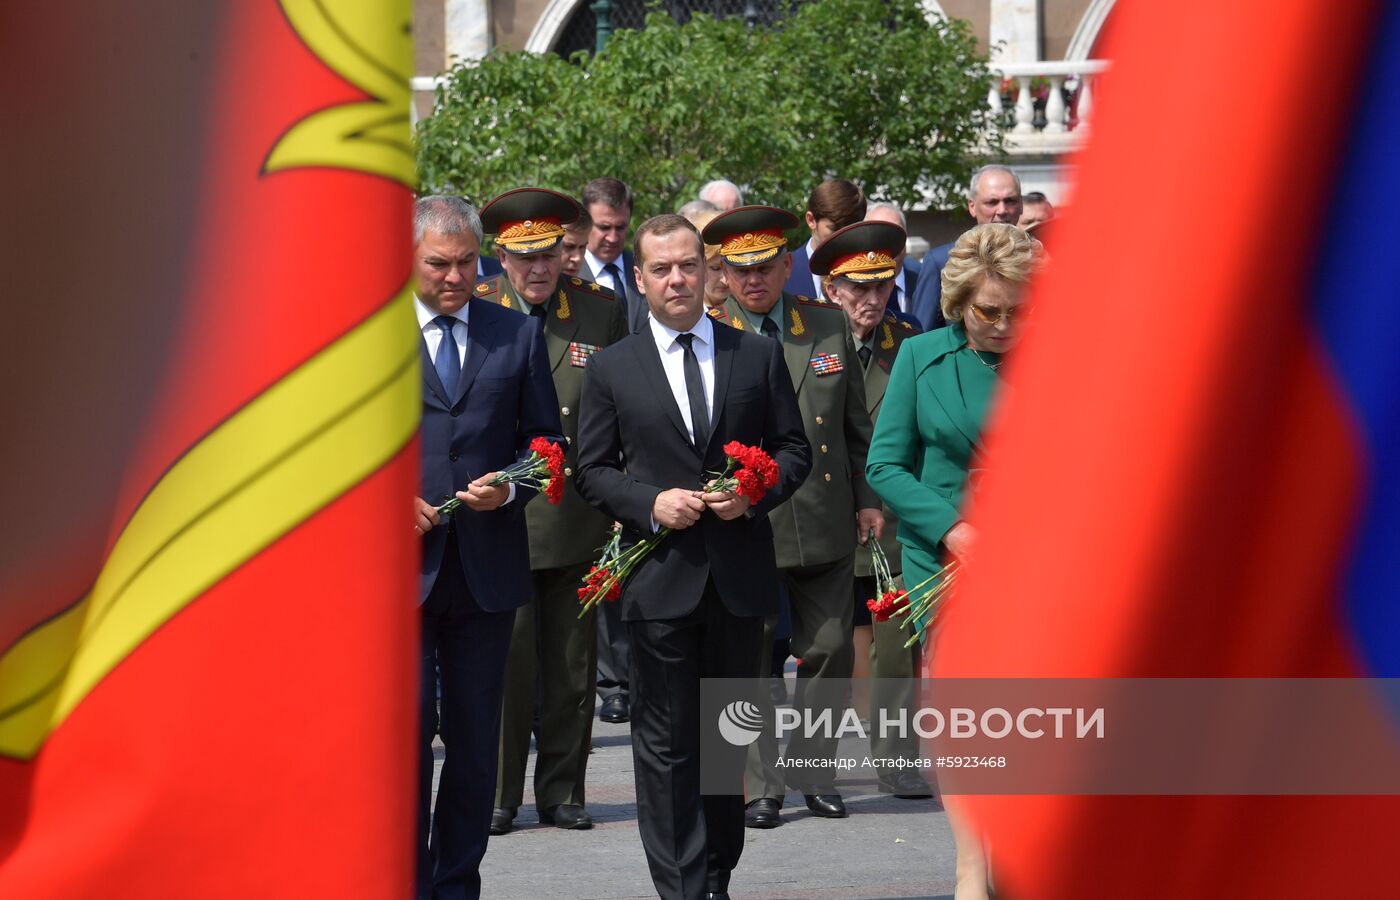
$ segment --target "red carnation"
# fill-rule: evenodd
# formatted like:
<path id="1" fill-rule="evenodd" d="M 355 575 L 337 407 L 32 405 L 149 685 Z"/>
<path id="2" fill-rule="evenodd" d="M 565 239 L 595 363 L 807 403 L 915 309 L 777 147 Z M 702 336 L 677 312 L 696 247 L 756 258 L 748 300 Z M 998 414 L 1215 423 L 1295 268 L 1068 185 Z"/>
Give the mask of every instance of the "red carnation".
<path id="1" fill-rule="evenodd" d="M 908 612 L 904 602 L 906 597 L 903 591 L 887 591 L 878 600 L 874 599 L 868 600 L 866 605 L 870 611 L 875 622 L 881 622 L 888 621 L 892 616 Z"/>
<path id="2" fill-rule="evenodd" d="M 554 476 L 549 481 L 545 489 L 546 500 L 551 504 L 559 504 L 562 500 L 564 492 L 564 484 L 562 476 Z"/>
<path id="3" fill-rule="evenodd" d="M 762 479 L 757 473 L 749 469 L 741 469 L 736 474 L 737 485 L 736 493 L 742 496 L 747 496 L 752 503 L 757 504 L 767 491 Z"/>

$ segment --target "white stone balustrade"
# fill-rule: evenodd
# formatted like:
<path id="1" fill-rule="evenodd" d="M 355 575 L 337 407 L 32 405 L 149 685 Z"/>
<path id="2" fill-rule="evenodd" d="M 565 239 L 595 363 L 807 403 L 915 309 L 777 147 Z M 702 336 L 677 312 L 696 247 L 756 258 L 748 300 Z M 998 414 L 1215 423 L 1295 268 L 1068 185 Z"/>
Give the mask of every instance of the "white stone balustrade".
<path id="1" fill-rule="evenodd" d="M 1093 105 L 1094 84 L 1100 74 L 1109 69 L 1107 60 L 1083 60 L 993 64 L 990 68 L 993 76 L 988 93 L 988 104 L 999 117 L 1006 109 L 1002 93 L 1003 83 L 1008 80 L 1014 84 L 1014 123 L 1007 133 L 1006 148 L 1012 155 L 1054 155 L 1076 149 L 1087 136 Z M 1038 77 L 1048 84 L 1043 126 L 1036 125 L 1032 84 Z M 1063 91 L 1066 87 L 1077 96 L 1075 118 L 1071 122 L 1071 111 L 1065 101 Z"/>

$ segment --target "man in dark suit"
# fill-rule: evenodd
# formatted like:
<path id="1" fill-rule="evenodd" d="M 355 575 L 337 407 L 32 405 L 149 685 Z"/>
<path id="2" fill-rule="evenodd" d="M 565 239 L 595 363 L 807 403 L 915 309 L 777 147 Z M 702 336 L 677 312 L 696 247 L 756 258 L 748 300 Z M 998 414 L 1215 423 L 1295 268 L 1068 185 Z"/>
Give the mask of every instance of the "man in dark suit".
<path id="1" fill-rule="evenodd" d="M 998 223 L 1017 225 L 1023 210 L 1020 179 L 1007 167 L 993 164 L 981 167 L 972 176 L 967 207 L 977 224 Z M 913 293 L 910 311 L 927 332 L 946 325 L 941 309 L 941 273 L 947 262 L 953 242 L 930 249 L 925 255 L 918 288 Z"/>
<path id="2" fill-rule="evenodd" d="M 631 189 L 623 182 L 613 178 L 599 178 L 589 182 L 582 193 L 582 204 L 592 222 L 584 263 L 591 280 L 611 290 L 623 305 L 632 333 L 639 331 L 645 323 L 647 311 L 645 299 L 631 282 L 630 275 L 634 265 L 632 255 L 625 250 L 633 209 Z"/>
<path id="3" fill-rule="evenodd" d="M 702 314 L 705 265 L 700 237 L 686 219 L 668 214 L 647 221 L 638 231 L 636 278 L 651 311 L 647 328 L 594 355 L 584 374 L 576 485 L 585 499 L 623 524 L 627 545 L 665 528 L 672 529 L 659 548 L 644 558 L 624 588 L 620 607 L 631 638 L 632 731 L 639 827 L 657 894 L 667 900 L 726 899 L 730 874 L 743 850 L 742 746 L 709 760 L 732 774 L 733 795 L 700 795 L 700 678 L 753 678 L 762 646 L 764 618 L 776 612 L 778 578 L 768 513 L 794 493 L 811 468 L 811 456 L 787 367 L 777 343 L 721 326 Z M 762 446 L 779 466 L 779 482 L 754 506 L 745 495 L 701 492 L 710 472 L 723 469 L 726 441 Z"/>
<path id="4" fill-rule="evenodd" d="M 562 443 L 556 396 L 539 322 L 473 297 L 482 227 L 477 211 L 460 198 L 433 195 L 416 202 L 414 224 L 415 309 L 423 340 L 419 347 L 423 371 L 422 465 L 420 494 L 415 499 L 415 531 L 423 536 L 420 594 L 423 623 L 419 836 L 416 893 L 418 900 L 454 900 L 480 897 L 479 864 L 485 851 L 491 817 L 505 661 L 516 610 L 530 598 L 529 555 L 523 508 L 536 492 L 522 485 L 490 485 L 493 475 L 530 454 L 529 443 L 538 436 Z M 429 840 L 429 813 L 433 768 L 432 737 L 438 731 L 446 748 Z M 455 496 L 464 506 L 444 517 L 435 508 Z M 440 723 L 435 700 L 439 672 L 441 687 Z"/>
<path id="5" fill-rule="evenodd" d="M 604 177 L 590 181 L 582 193 L 582 205 L 592 224 L 580 274 L 584 281 L 598 284 L 611 291 L 624 308 L 630 334 L 643 330 L 647 319 L 647 299 L 631 284 L 634 259 L 625 249 L 633 208 L 631 189 L 618 179 Z M 608 723 L 621 723 L 629 720 L 629 660 L 628 639 L 615 604 L 607 604 L 599 613 L 597 627 L 597 689 L 601 702 L 599 718 Z"/>
<path id="6" fill-rule="evenodd" d="M 489 255 L 484 254 L 478 257 L 478 262 L 477 271 L 479 280 L 483 280 L 498 277 L 503 273 L 503 268 L 500 261 Z"/>
<path id="7" fill-rule="evenodd" d="M 791 268 L 783 288 L 787 292 L 797 296 L 822 297 L 819 279 L 813 277 L 809 264 L 811 254 L 837 230 L 860 221 L 866 216 L 867 200 L 861 188 L 850 180 L 834 178 L 825 180 L 813 189 L 809 196 L 805 218 L 811 236 L 806 244 L 789 254 Z"/>

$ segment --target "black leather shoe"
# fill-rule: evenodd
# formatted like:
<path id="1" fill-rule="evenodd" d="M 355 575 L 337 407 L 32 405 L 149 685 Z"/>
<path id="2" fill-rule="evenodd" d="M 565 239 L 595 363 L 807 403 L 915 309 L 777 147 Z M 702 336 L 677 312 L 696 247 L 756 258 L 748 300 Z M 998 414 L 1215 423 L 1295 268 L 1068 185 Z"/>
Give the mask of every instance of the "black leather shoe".
<path id="1" fill-rule="evenodd" d="M 706 900 L 730 900 L 730 895 L 726 892 L 708 892 L 706 895 Z"/>
<path id="2" fill-rule="evenodd" d="M 599 720 L 610 723 L 624 723 L 629 721 L 630 716 L 628 699 L 626 694 L 618 693 L 606 697 L 602 703 L 599 714 Z"/>
<path id="3" fill-rule="evenodd" d="M 516 808 L 498 808 L 493 809 L 489 833 L 496 836 L 503 835 L 513 830 L 513 822 L 517 812 Z"/>
<path id="4" fill-rule="evenodd" d="M 538 818 L 542 824 L 552 825 L 560 829 L 569 830 L 585 830 L 593 828 L 593 821 L 590 816 L 582 806 L 573 804 L 560 804 L 541 811 Z"/>
<path id="5" fill-rule="evenodd" d="M 749 828 L 762 829 L 768 829 L 775 828 L 782 824 L 780 816 L 781 803 L 777 800 L 772 798 L 760 798 L 747 804 L 745 812 L 745 826 Z"/>
<path id="6" fill-rule="evenodd" d="M 849 815 L 840 794 L 804 794 L 806 804 L 813 814 L 819 817 L 832 818 L 844 818 Z"/>
<path id="7" fill-rule="evenodd" d="M 932 799 L 932 790 L 924 779 L 914 772 L 907 770 L 903 770 L 887 775 L 882 774 L 879 779 L 878 790 L 882 793 L 888 793 L 899 799 Z"/>

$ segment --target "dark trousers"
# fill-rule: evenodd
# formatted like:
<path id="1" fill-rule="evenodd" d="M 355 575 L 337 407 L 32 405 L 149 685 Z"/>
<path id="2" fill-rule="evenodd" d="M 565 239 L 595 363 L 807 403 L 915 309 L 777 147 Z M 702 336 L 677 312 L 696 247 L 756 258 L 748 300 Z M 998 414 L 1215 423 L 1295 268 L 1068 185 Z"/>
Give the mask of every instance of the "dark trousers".
<path id="1" fill-rule="evenodd" d="M 629 694 L 629 676 L 630 668 L 629 633 L 621 619 L 621 602 L 606 602 L 598 604 L 597 631 L 597 694 L 601 699 L 618 693 Z"/>
<path id="2" fill-rule="evenodd" d="M 522 802 L 532 722 L 538 696 L 539 718 L 534 784 L 536 806 L 541 812 L 561 804 L 585 805 L 585 773 L 589 755 L 594 708 L 594 676 L 596 661 L 596 606 L 580 619 L 577 589 L 591 563 L 532 571 L 532 601 L 516 611 L 508 658 L 495 806 L 518 809 Z"/>
<path id="3" fill-rule="evenodd" d="M 456 536 L 451 533 L 437 579 L 421 609 L 423 622 L 420 739 L 419 829 L 416 892 L 417 900 L 460 900 L 480 897 L 479 865 L 486 850 L 496 776 L 498 737 L 505 663 L 515 611 L 491 612 L 481 609 L 470 594 L 462 571 Z M 429 829 L 433 764 L 432 739 L 438 720 L 435 699 L 435 667 L 441 678 L 441 735 L 446 750 Z"/>
<path id="4" fill-rule="evenodd" d="M 793 630 L 790 653 L 801 661 L 797 669 L 797 683 L 793 707 L 808 710 L 815 716 L 828 709 L 839 723 L 854 659 L 852 631 L 854 576 L 854 553 L 834 562 L 779 570 L 788 593 Z M 825 794 L 835 791 L 835 767 L 813 767 L 787 770 L 793 775 L 785 779 L 778 767 L 779 747 L 776 736 L 765 732 L 748 749 L 746 793 L 750 801 L 762 798 L 784 799 L 786 785 L 807 793 Z M 791 759 L 835 759 L 839 741 L 818 734 L 808 738 L 801 728 L 791 735 L 785 755 Z M 767 667 L 777 618 L 771 616 L 766 625 L 765 643 L 751 664 L 761 672 Z M 775 714 L 770 695 L 764 691 L 757 700 L 765 721 L 772 721 Z"/>
<path id="5" fill-rule="evenodd" d="M 709 892 L 727 891 L 730 873 L 742 854 L 744 838 L 742 783 L 745 748 L 736 748 L 710 761 L 732 771 L 733 794 L 702 795 L 700 789 L 700 679 L 705 678 L 754 678 L 754 661 L 762 650 L 763 617 L 737 617 L 725 608 L 711 582 L 694 612 L 680 619 L 627 622 L 631 641 L 631 728 L 640 834 L 657 894 L 664 900 L 697 900 Z"/>

